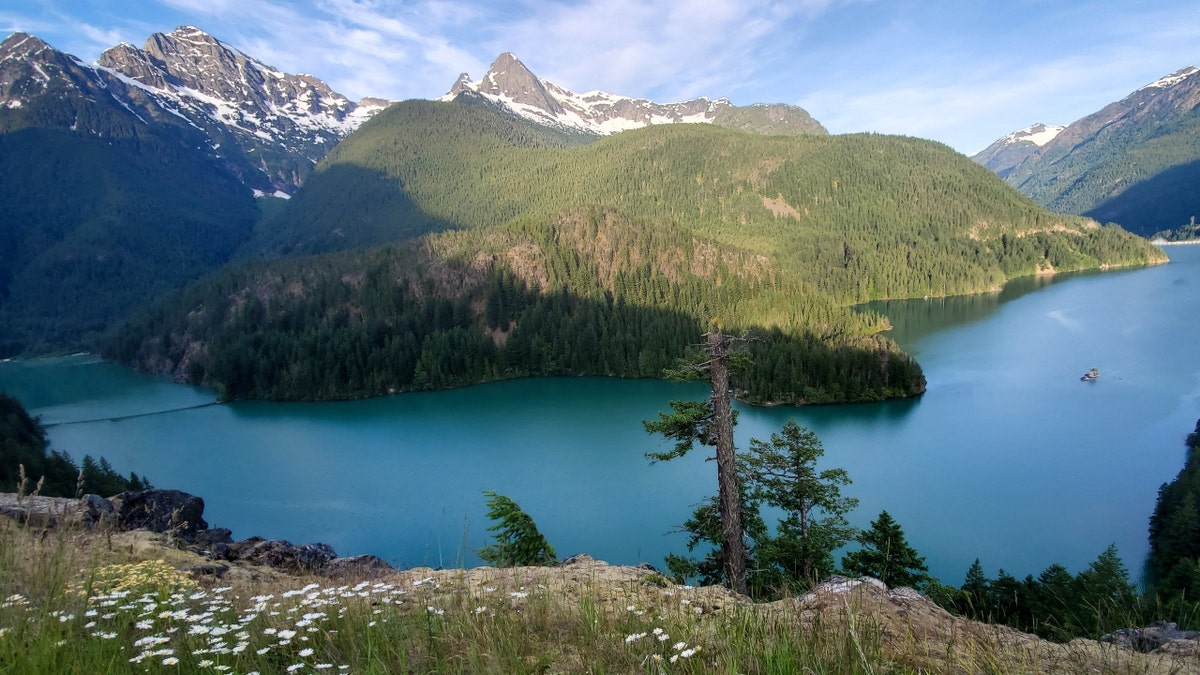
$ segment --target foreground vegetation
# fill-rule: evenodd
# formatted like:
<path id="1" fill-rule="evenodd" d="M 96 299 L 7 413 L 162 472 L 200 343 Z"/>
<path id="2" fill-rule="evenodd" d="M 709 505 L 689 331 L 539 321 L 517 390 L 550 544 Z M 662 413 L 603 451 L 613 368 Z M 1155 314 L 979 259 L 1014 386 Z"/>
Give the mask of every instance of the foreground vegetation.
<path id="1" fill-rule="evenodd" d="M 103 533 L 64 528 L 48 532 L 0 519 L 0 673 L 85 672 L 388 673 L 413 672 L 531 673 L 536 672 L 687 672 L 791 673 L 1044 672 L 1181 673 L 1190 663 L 1178 657 L 1139 654 L 1096 643 L 1049 644 L 1009 630 L 956 619 L 920 600 L 889 596 L 867 585 L 861 593 L 828 592 L 771 604 L 751 605 L 718 589 L 674 586 L 651 572 L 584 561 L 557 567 L 434 571 L 422 568 L 373 579 L 326 579 L 283 577 L 264 569 L 233 567 L 220 580 L 180 571 L 204 559 L 150 542 L 144 533 Z"/>

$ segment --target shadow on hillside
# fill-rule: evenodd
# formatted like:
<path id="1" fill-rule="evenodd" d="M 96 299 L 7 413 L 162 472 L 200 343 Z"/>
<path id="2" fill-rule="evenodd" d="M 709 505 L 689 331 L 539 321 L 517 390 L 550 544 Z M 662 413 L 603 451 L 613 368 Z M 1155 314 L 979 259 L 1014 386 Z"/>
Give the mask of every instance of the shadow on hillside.
<path id="1" fill-rule="evenodd" d="M 1176 228 L 1187 223 L 1192 216 L 1200 215 L 1200 159 L 1169 168 L 1147 179 L 1134 184 L 1084 214 L 1103 223 L 1116 222 L 1129 231 L 1146 237 L 1158 231 Z"/>
<path id="2" fill-rule="evenodd" d="M 412 239 L 428 233 L 457 228 L 457 224 L 426 213 L 410 196 L 401 180 L 379 170 L 348 164 L 337 164 L 314 173 L 299 192 L 282 208 L 268 216 L 257 226 L 251 239 L 239 254 L 238 258 L 265 258 L 314 254 L 362 248 Z"/>
<path id="3" fill-rule="evenodd" d="M 165 290 L 180 286 L 224 264 L 235 248 L 249 237 L 256 213 L 247 189 L 228 171 L 176 141 L 168 129 L 159 134 L 147 132 L 138 138 L 95 137 L 62 129 L 28 128 L 0 135 L 0 266 L 4 266 L 4 286 L 0 290 L 0 356 L 88 347 L 89 337 L 118 321 Z"/>

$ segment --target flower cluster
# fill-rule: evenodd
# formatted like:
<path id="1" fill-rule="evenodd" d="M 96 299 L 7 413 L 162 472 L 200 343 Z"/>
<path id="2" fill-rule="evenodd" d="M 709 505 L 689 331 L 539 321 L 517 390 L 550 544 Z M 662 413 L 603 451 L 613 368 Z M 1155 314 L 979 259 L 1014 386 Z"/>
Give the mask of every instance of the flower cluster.
<path id="1" fill-rule="evenodd" d="M 45 614 L 70 635 L 75 631 L 98 641 L 110 641 L 129 663 L 145 666 L 221 672 L 244 671 L 249 663 L 270 671 L 345 673 L 351 666 L 322 662 L 320 652 L 339 629 L 330 622 L 345 617 L 347 613 L 379 615 L 408 601 L 411 589 L 396 584 L 365 582 L 354 585 L 323 587 L 316 583 L 278 594 L 255 595 L 246 599 L 232 594 L 231 586 L 202 590 L 195 581 L 159 560 L 132 564 L 107 566 L 94 571 L 87 582 L 73 586 L 71 596 L 78 597 L 85 588 L 92 591 L 73 611 L 53 610 Z M 14 609 L 30 617 L 31 604 L 23 595 L 13 594 L 3 600 L 0 609 Z M 440 617 L 444 611 L 429 604 L 426 612 Z M 0 639 L 14 627 L 0 625 Z M 413 583 L 412 588 L 434 583 L 429 579 Z"/>
<path id="2" fill-rule="evenodd" d="M 645 668 L 652 664 L 656 664 L 660 667 L 664 661 L 674 665 L 681 659 L 688 659 L 702 651 L 700 646 L 689 646 L 685 641 L 676 641 L 669 650 L 661 650 L 660 646 L 671 640 L 671 636 L 662 627 L 656 627 L 651 630 L 644 632 L 637 632 L 626 635 L 624 642 L 628 645 L 636 644 L 646 639 L 652 646 L 653 651 L 642 660 L 642 667 Z M 634 605 L 628 605 L 625 610 L 638 617 L 644 616 L 647 612 Z"/>

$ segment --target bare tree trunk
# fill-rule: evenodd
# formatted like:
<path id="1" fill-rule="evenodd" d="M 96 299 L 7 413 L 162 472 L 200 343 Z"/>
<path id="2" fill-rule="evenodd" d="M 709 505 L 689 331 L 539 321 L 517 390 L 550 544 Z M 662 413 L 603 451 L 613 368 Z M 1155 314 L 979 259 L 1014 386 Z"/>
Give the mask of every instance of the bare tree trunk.
<path id="1" fill-rule="evenodd" d="M 733 420 L 730 399 L 728 365 L 727 360 L 731 338 L 718 330 L 707 334 L 707 351 L 711 359 L 710 376 L 714 417 L 718 479 L 718 495 L 722 536 L 721 554 L 723 567 L 732 590 L 743 595 L 748 594 L 746 575 L 740 495 L 740 487 L 736 470 L 736 453 L 733 434 Z"/>

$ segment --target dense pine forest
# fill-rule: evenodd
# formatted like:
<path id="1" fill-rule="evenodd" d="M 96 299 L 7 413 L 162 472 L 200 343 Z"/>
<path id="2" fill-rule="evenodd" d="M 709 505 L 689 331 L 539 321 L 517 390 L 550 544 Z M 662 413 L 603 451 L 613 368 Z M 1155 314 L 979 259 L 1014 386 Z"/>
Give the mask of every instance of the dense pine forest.
<path id="1" fill-rule="evenodd" d="M 1187 453 L 1184 467 L 1173 481 L 1161 487 L 1150 524 L 1150 552 L 1147 564 L 1147 581 L 1163 596 L 1182 599 L 1194 603 L 1200 601 L 1200 459 L 1196 458 L 1200 450 L 1200 420 L 1195 429 L 1186 439 Z"/>
<path id="2" fill-rule="evenodd" d="M 161 301 L 109 340 L 105 356 L 216 388 L 224 398 L 319 399 L 357 397 L 531 375 L 605 375 L 657 378 L 711 327 L 753 334 L 753 366 L 733 383 L 745 399 L 758 402 L 818 403 L 877 400 L 922 392 L 920 367 L 885 337 L 886 319 L 850 306 L 872 300 L 994 291 L 1013 276 L 1160 262 L 1162 254 L 1135 236 L 1082 218 L 1050 214 L 971 161 L 935 142 L 875 135 L 766 137 L 705 125 L 674 125 L 627 132 L 586 144 L 482 106 L 410 100 L 382 112 L 334 149 L 295 198 L 259 225 L 242 255 L 269 259 L 223 271 Z"/>

